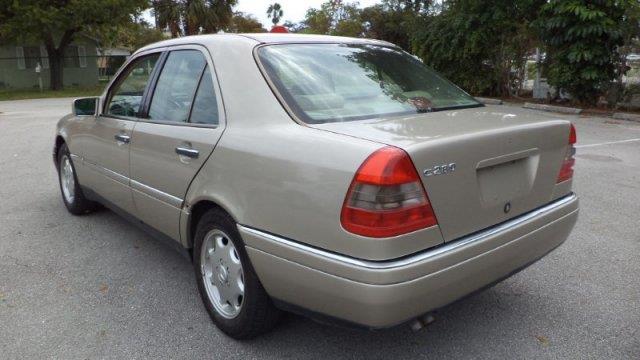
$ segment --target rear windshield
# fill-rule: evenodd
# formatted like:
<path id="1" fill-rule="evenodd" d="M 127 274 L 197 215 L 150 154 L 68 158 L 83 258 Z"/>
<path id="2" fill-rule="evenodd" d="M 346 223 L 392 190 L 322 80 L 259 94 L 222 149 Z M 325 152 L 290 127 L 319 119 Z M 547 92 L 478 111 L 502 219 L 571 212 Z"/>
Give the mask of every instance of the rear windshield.
<path id="1" fill-rule="evenodd" d="M 358 120 L 459 108 L 483 106 L 473 98 L 410 55 L 398 49 L 383 46 L 369 45 L 334 44 L 280 44 L 262 47 L 258 51 L 258 56 L 268 76 L 288 105 L 299 119 L 308 123 L 320 123 Z"/>

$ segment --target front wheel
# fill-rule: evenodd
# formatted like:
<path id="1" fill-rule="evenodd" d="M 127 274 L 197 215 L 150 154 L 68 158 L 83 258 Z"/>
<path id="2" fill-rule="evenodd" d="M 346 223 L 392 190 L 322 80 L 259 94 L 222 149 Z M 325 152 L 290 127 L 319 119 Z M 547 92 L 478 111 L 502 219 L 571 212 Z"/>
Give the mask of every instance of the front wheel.
<path id="1" fill-rule="evenodd" d="M 201 297 L 208 312 L 216 326 L 228 335 L 236 339 L 245 339 L 252 338 L 270 330 L 276 325 L 281 313 L 274 305 L 259 281 L 252 267 L 234 221 L 227 214 L 220 210 L 214 209 L 204 214 L 197 225 L 193 256 L 196 279 Z"/>
<path id="2" fill-rule="evenodd" d="M 71 157 L 66 144 L 63 144 L 58 151 L 58 170 L 60 187 L 64 204 L 68 211 L 75 215 L 81 215 L 92 211 L 97 208 L 97 203 L 91 201 L 86 199 L 79 185 Z"/>

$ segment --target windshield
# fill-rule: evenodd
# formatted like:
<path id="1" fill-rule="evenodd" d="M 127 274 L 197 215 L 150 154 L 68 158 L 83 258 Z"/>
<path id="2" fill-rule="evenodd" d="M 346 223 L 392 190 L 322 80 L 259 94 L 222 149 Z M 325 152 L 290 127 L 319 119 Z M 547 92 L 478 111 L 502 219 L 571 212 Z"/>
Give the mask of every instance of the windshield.
<path id="1" fill-rule="evenodd" d="M 262 47 L 258 51 L 258 56 L 267 74 L 287 104 L 299 119 L 308 123 L 318 123 L 357 120 L 434 111 L 456 108 L 483 106 L 473 98 L 410 55 L 398 49 L 373 45 L 327 44 L 281 44 Z"/>

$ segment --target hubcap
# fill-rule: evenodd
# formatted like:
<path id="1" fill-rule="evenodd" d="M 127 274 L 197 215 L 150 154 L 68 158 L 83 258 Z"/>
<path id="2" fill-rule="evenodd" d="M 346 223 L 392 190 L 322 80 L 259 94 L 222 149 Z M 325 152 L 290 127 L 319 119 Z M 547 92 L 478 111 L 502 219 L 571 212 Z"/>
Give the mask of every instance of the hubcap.
<path id="1" fill-rule="evenodd" d="M 224 317 L 230 319 L 236 317 L 241 310 L 244 298 L 244 275 L 242 265 L 237 250 L 227 234 L 220 230 L 214 229 L 207 233 L 203 241 L 201 252 L 201 274 L 207 295 L 217 312 Z"/>
<path id="2" fill-rule="evenodd" d="M 75 180 L 73 168 L 70 160 L 68 156 L 64 155 L 60 164 L 60 177 L 62 188 L 63 195 L 67 203 L 71 204 L 74 200 L 75 192 Z"/>

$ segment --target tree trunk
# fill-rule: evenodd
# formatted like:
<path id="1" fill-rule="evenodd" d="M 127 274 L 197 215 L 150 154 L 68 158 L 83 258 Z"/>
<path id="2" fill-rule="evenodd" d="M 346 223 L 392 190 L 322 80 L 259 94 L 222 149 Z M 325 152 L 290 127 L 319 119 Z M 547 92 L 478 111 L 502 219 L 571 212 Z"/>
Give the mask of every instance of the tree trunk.
<path id="1" fill-rule="evenodd" d="M 71 29 L 66 31 L 61 38 L 59 45 L 56 47 L 51 33 L 47 33 L 43 34 L 43 38 L 47 52 L 49 61 L 50 73 L 50 90 L 59 90 L 63 89 L 63 63 L 64 51 L 71 42 L 76 31 L 76 29 Z"/>
<path id="2" fill-rule="evenodd" d="M 180 36 L 180 29 L 178 24 L 177 21 L 171 21 L 169 25 L 170 30 L 172 39 L 173 38 L 176 38 Z"/>
<path id="3" fill-rule="evenodd" d="M 50 71 L 50 90 L 59 90 L 63 89 L 63 59 L 62 52 L 58 49 L 47 49 Z"/>

